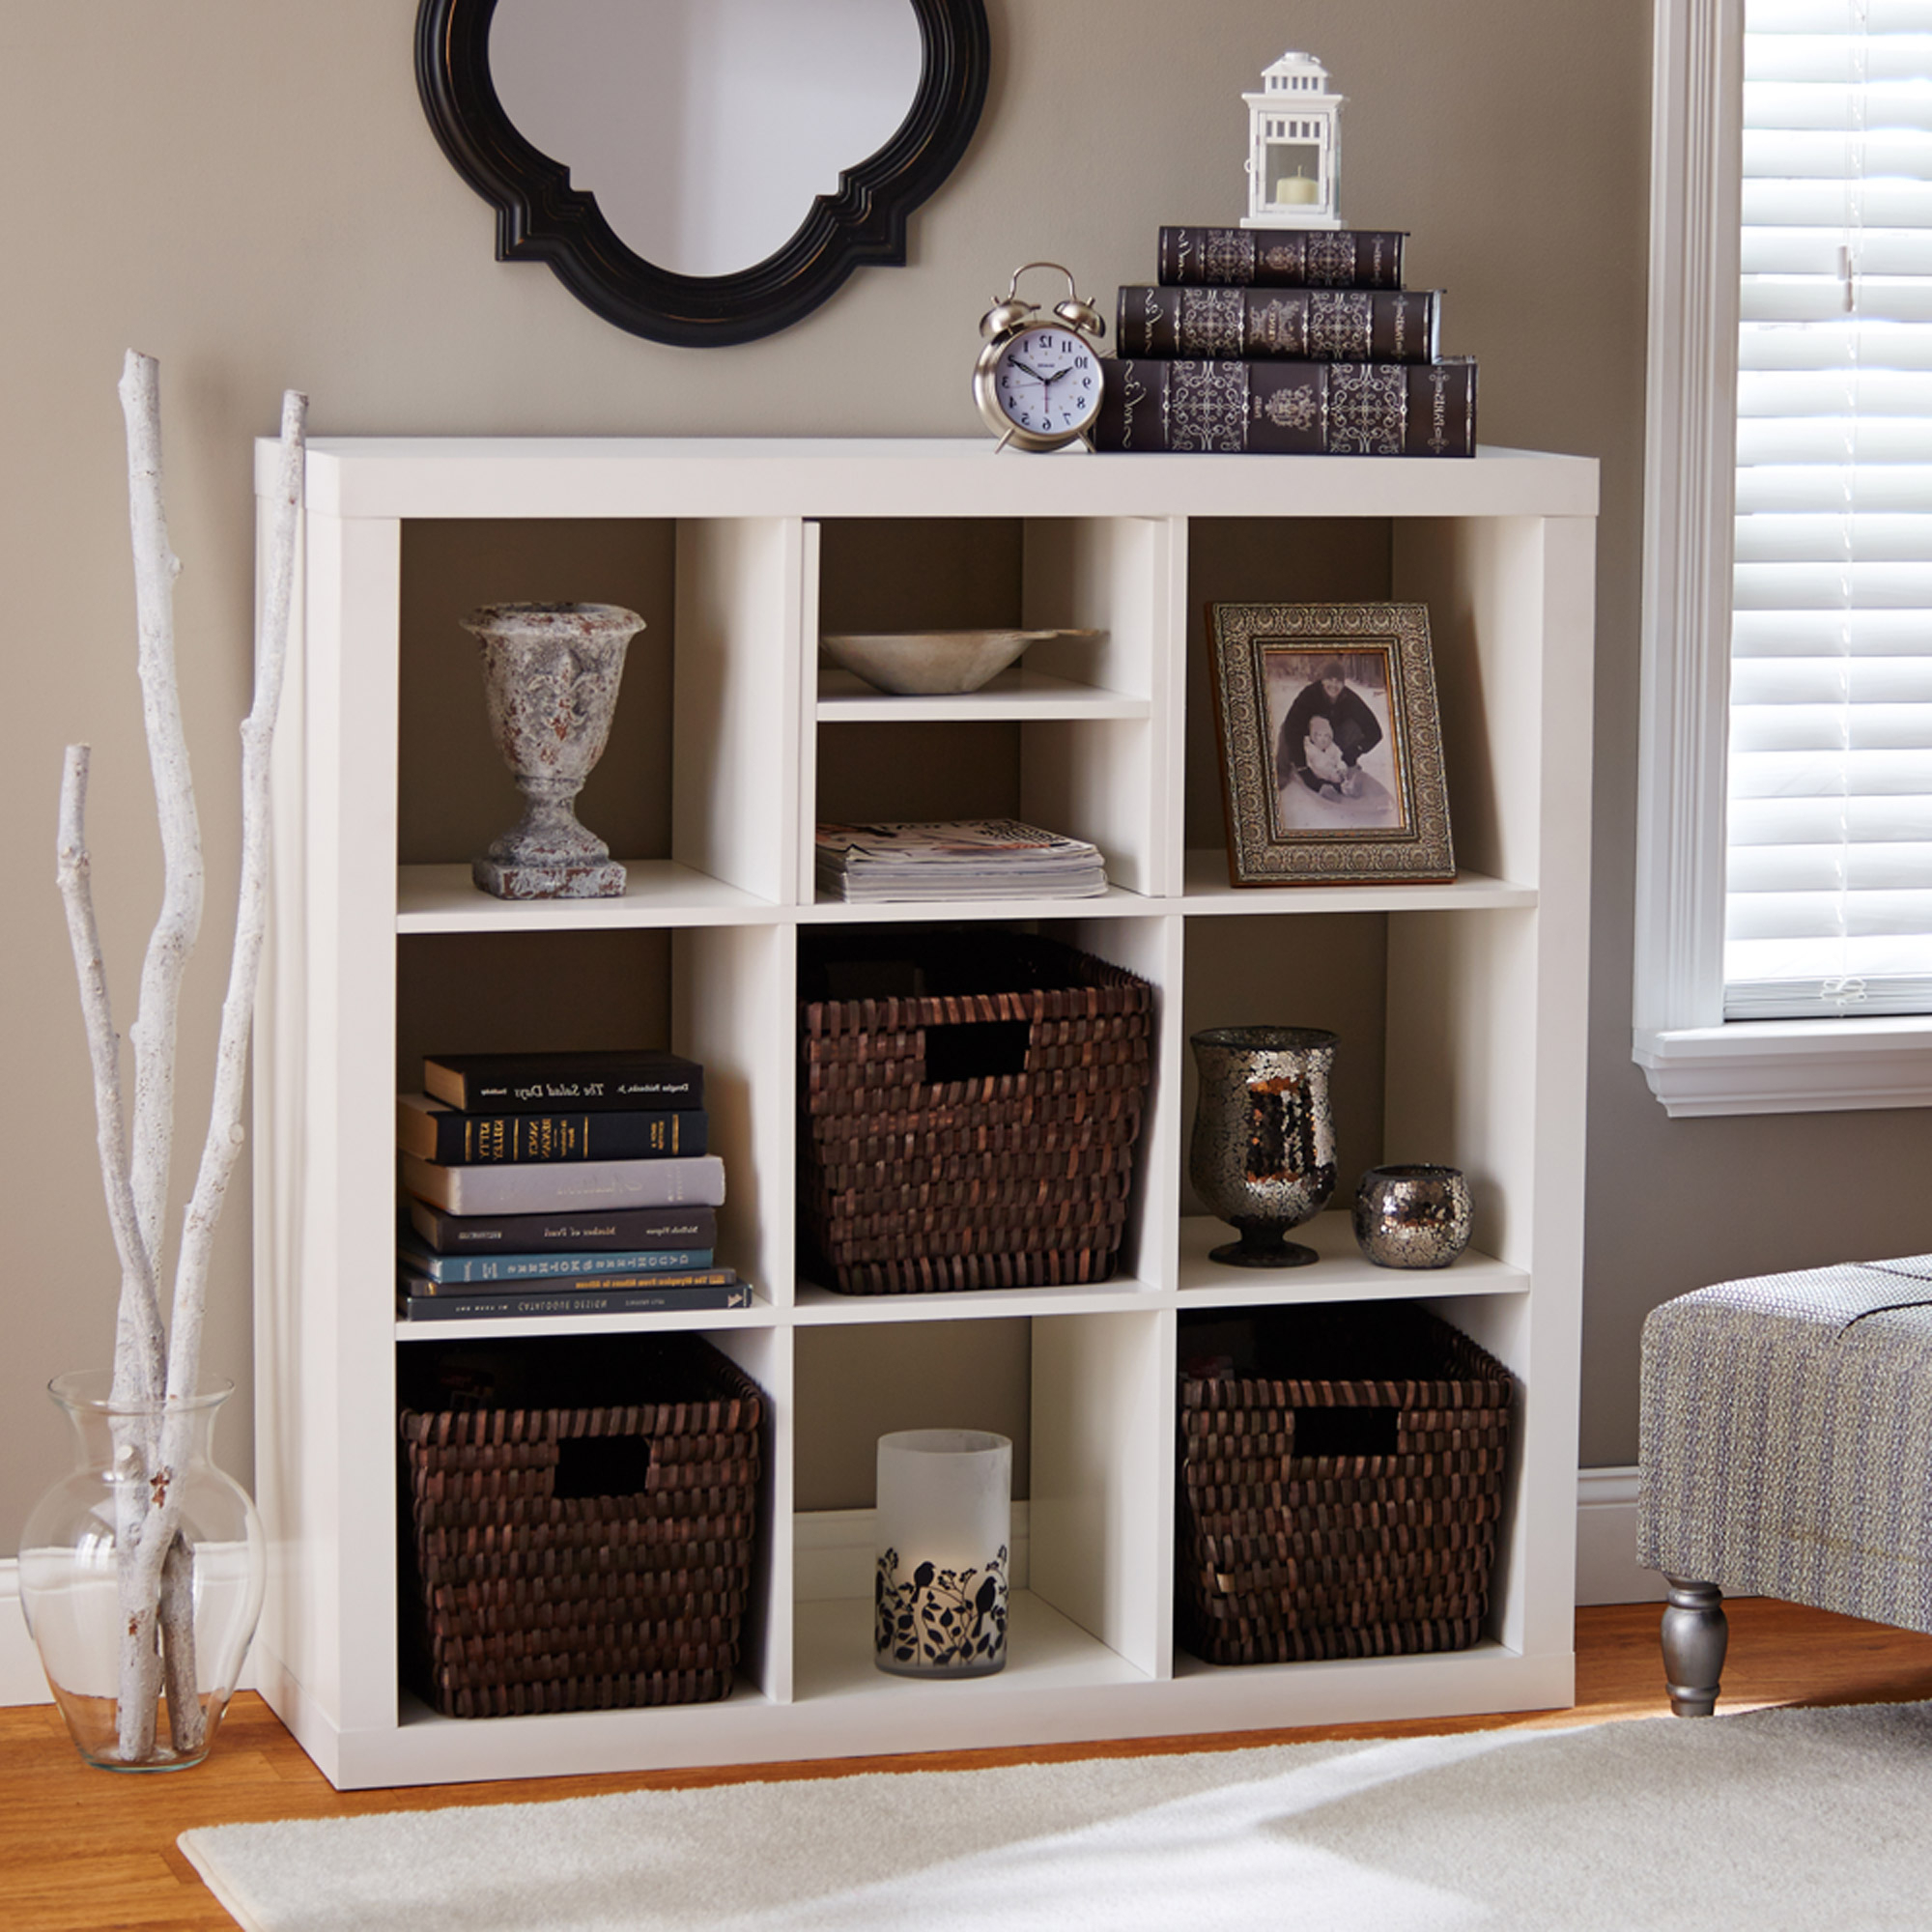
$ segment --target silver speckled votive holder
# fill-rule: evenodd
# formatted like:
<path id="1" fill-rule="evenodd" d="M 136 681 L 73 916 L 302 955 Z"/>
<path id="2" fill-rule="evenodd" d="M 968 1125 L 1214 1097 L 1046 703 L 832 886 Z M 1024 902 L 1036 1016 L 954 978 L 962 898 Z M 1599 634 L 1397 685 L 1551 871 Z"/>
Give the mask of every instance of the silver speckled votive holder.
<path id="1" fill-rule="evenodd" d="M 1360 1179 L 1352 1208 L 1352 1228 L 1363 1254 L 1375 1265 L 1406 1269 L 1435 1269 L 1449 1266 L 1469 1244 L 1472 1225 L 1471 1198 L 1464 1175 L 1453 1167 L 1408 1163 L 1370 1169 Z"/>

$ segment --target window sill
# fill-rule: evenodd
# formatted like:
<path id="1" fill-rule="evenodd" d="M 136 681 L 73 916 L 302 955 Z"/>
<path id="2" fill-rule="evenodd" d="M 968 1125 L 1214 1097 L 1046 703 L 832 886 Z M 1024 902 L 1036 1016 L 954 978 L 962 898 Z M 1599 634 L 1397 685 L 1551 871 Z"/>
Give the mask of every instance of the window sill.
<path id="1" fill-rule="evenodd" d="M 1734 1022 L 1715 1027 L 1635 1033 L 1633 1055 L 1671 1118 L 1902 1108 L 1932 1105 L 1932 1016 Z"/>

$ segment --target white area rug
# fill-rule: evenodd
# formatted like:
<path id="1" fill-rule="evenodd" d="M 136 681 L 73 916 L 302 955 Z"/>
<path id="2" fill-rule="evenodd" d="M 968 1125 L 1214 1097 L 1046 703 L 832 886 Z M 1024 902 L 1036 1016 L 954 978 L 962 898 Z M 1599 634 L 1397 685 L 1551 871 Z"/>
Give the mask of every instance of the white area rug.
<path id="1" fill-rule="evenodd" d="M 1210 1932 L 1251 1927 L 1334 1932 L 1465 1932 L 1465 1928 L 1625 1932 L 1701 1925 L 1718 1932 L 1856 1932 L 1932 1925 L 1932 1703 L 1671 1719 L 948 1773 L 883 1775 L 190 1831 L 180 1843 L 224 1905 L 249 1932 L 777 1932 L 919 1928 L 919 1932 Z"/>

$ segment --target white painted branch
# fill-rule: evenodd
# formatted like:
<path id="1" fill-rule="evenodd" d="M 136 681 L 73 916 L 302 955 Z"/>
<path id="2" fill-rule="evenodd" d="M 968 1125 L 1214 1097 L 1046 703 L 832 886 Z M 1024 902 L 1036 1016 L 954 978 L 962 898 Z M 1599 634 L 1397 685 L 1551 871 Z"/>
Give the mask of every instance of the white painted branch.
<path id="1" fill-rule="evenodd" d="M 157 1403 L 162 1393 L 162 1326 L 151 1254 L 141 1236 L 128 1164 L 118 1047 L 91 889 L 91 865 L 85 841 L 85 808 L 91 750 L 80 744 L 67 748 L 60 803 L 57 876 L 66 911 L 93 1071 L 99 1155 L 110 1225 L 123 1272 L 114 1361 L 114 1398 L 117 1403 Z"/>
<path id="2" fill-rule="evenodd" d="M 206 1737 L 206 1716 L 199 1697 L 193 1595 L 195 1560 L 193 1549 L 183 1536 L 174 1537 L 163 1562 L 159 1608 L 159 1627 L 171 1745 L 178 1754 L 189 1754 L 201 1750 Z"/>
<path id="3" fill-rule="evenodd" d="M 305 460 L 305 397 L 292 390 L 284 398 L 277 499 L 270 523 L 253 704 L 242 725 L 243 841 L 236 936 L 218 1046 L 215 1087 L 208 1136 L 178 1256 L 165 1408 L 157 1457 L 150 1465 L 150 1507 L 140 1529 L 131 1580 L 124 1569 L 124 1601 L 137 1605 L 126 1628 L 137 1645 L 144 1625 L 150 1646 L 181 1520 L 180 1471 L 185 1467 L 193 1424 L 187 1399 L 195 1393 L 213 1231 L 243 1136 L 240 1119 L 256 984 L 265 927 L 269 852 L 270 761 L 286 660 L 295 554 Z M 135 1660 L 125 1658 L 120 1719 L 123 1741 L 144 1715 L 152 1743 L 156 1697 L 131 1686 L 126 1672 Z M 191 1652 L 163 1633 L 171 1674 L 191 1666 Z"/>
<path id="4" fill-rule="evenodd" d="M 184 1228 L 176 1277 L 167 1388 L 176 1401 L 194 1394 L 198 1380 L 201 1331 L 213 1230 L 243 1137 L 241 1122 L 250 1032 L 265 932 L 270 847 L 270 756 L 287 656 L 295 554 L 304 473 L 306 397 L 293 390 L 284 395 L 277 490 L 269 533 L 252 707 L 242 727 L 243 838 L 235 941 L 219 1036 L 214 1093 L 207 1140 Z"/>
<path id="5" fill-rule="evenodd" d="M 162 1394 L 163 1337 L 151 1252 L 143 1240 L 132 1188 L 126 1136 L 119 1053 L 91 891 L 91 865 L 85 842 L 85 806 L 90 755 L 87 746 L 70 746 L 66 753 L 59 822 L 57 874 L 65 906 L 94 1074 L 98 1147 L 110 1223 L 122 1267 L 111 1400 L 117 1408 L 154 1411 Z M 118 1586 L 121 1614 L 120 1671 L 117 1697 L 117 1747 L 124 1761 L 140 1762 L 152 1753 L 158 1666 L 155 1645 L 154 1598 L 145 1596 L 137 1558 L 148 1495 L 140 1484 L 115 1484 Z M 115 1452 L 150 1467 L 157 1435 L 118 1417 L 113 1425 Z"/>
<path id="6" fill-rule="evenodd" d="M 135 1074 L 131 1167 L 133 1191 L 142 1237 L 157 1278 L 161 1270 L 172 1155 L 180 988 L 199 932 L 204 900 L 204 864 L 179 693 L 173 615 L 173 587 L 181 566 L 170 546 L 161 493 L 161 448 L 157 362 L 129 349 L 119 387 L 126 428 L 138 637 L 138 668 L 163 858 L 163 896 L 144 962 L 137 1013 L 129 1037 L 134 1049 Z"/>

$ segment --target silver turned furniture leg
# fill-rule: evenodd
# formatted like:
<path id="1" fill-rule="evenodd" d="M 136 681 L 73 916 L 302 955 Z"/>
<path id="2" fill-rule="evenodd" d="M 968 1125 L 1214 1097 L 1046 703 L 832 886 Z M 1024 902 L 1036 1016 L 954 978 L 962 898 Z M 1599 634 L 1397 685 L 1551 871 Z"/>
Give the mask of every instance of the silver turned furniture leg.
<path id="1" fill-rule="evenodd" d="M 1677 1717 L 1710 1717 L 1714 1712 L 1728 1637 L 1727 1621 L 1721 1605 L 1721 1592 L 1715 1583 L 1666 1577 L 1668 1595 L 1662 1621 L 1661 1637 L 1667 1689 L 1673 1713 Z"/>

